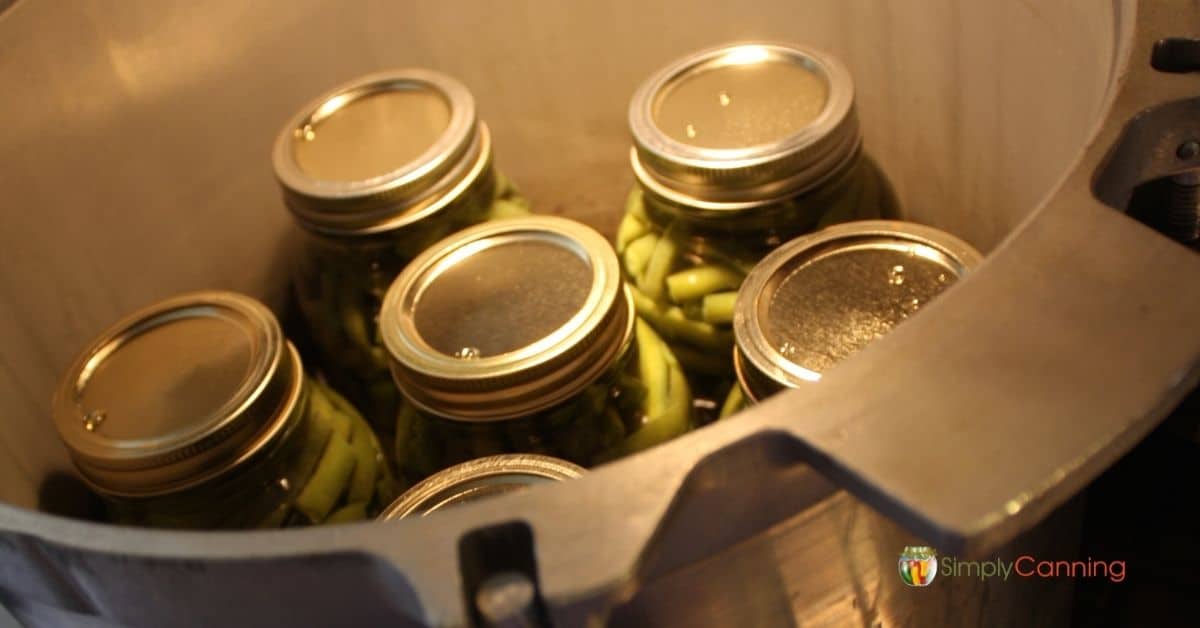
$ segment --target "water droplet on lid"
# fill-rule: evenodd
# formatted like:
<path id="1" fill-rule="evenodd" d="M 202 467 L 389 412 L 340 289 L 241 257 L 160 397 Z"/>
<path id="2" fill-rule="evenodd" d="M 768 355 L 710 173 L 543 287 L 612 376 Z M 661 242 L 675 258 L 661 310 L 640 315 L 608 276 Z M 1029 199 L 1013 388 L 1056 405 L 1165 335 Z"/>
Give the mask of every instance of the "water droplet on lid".
<path id="1" fill-rule="evenodd" d="M 687 137 L 692 138 L 696 138 L 696 131 L 694 126 L 689 123 L 686 127 L 686 133 Z"/>
<path id="2" fill-rule="evenodd" d="M 779 352 L 782 356 L 789 357 L 793 355 L 797 352 L 797 347 L 789 342 L 785 341 L 779 348 Z"/>
<path id="3" fill-rule="evenodd" d="M 106 418 L 105 412 L 100 410 L 93 410 L 86 414 L 83 419 L 83 426 L 86 431 L 91 432 L 95 432 Z"/>
<path id="4" fill-rule="evenodd" d="M 720 93 L 718 98 L 721 106 L 727 106 L 730 104 L 731 100 L 727 92 L 723 92 Z"/>
<path id="5" fill-rule="evenodd" d="M 278 480 L 278 484 L 281 489 L 285 492 L 290 491 L 290 483 L 286 477 L 283 477 Z"/>
<path id="6" fill-rule="evenodd" d="M 940 283 L 946 283 L 949 279 L 946 273 L 939 273 L 937 277 L 937 281 Z"/>
<path id="7" fill-rule="evenodd" d="M 455 352 L 455 357 L 462 359 L 477 359 L 481 357 L 480 350 L 474 347 L 464 347 Z"/>
<path id="8" fill-rule="evenodd" d="M 901 265 L 895 265 L 888 271 L 888 280 L 891 285 L 898 286 L 904 284 L 904 274 L 905 268 Z"/>
<path id="9" fill-rule="evenodd" d="M 295 131 L 294 136 L 305 141 L 312 141 L 315 137 L 315 132 L 310 124 L 306 124 L 305 126 Z"/>

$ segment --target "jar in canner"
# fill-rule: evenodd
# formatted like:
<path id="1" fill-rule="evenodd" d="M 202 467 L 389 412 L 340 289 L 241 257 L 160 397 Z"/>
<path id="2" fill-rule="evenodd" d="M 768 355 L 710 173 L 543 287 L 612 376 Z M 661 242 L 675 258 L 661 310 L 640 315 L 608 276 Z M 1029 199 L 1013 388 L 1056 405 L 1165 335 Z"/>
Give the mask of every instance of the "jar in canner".
<path id="1" fill-rule="evenodd" d="M 382 435 L 390 434 L 398 401 L 388 373 L 386 353 L 377 334 L 377 316 L 385 291 L 400 270 L 427 246 L 466 226 L 489 220 L 527 213 L 527 204 L 509 180 L 495 169 L 489 128 L 477 118 L 475 102 L 466 87 L 448 76 L 428 70 L 412 69 L 368 75 L 333 89 L 305 106 L 283 127 L 274 146 L 273 165 L 287 205 L 302 233 L 303 248 L 294 272 L 295 292 L 318 354 L 320 368 L 335 387 L 353 401 Z"/>
<path id="2" fill-rule="evenodd" d="M 814 50 L 779 44 L 742 44 L 714 48 L 689 55 L 656 72 L 634 93 L 628 113 L 634 144 L 629 156 L 636 180 L 615 240 L 637 312 L 669 342 L 691 379 L 698 398 L 717 399 L 732 385 L 731 326 L 735 294 L 746 274 L 766 253 L 793 237 L 836 222 L 894 216 L 898 208 L 887 178 L 864 152 L 854 105 L 854 87 L 848 70 L 831 56 Z"/>
<path id="3" fill-rule="evenodd" d="M 537 453 L 587 466 L 650 447 L 691 428 L 691 397 L 688 383 L 674 355 L 654 330 L 636 317 L 613 250 L 601 235 L 585 225 L 562 218 L 530 216 L 471 227 L 438 243 L 406 268 L 388 290 L 380 320 L 381 334 L 391 356 L 393 376 L 406 401 L 397 415 L 395 454 L 399 467 L 412 482 L 469 459 L 503 453 Z"/>
<path id="4" fill-rule="evenodd" d="M 500 454 L 470 460 L 437 472 L 414 485 L 377 516 L 381 520 L 395 520 L 425 516 L 457 506 L 505 494 L 521 491 L 536 485 L 578 479 L 586 471 L 573 463 L 547 456 L 532 454 Z"/>
<path id="5" fill-rule="evenodd" d="M 299 354 L 283 335 L 275 316 L 255 299 L 229 292 L 197 292 L 174 297 L 137 311 L 108 329 L 77 357 L 60 382 L 53 403 L 53 421 L 81 477 L 105 499 L 114 521 L 133 525 L 179 528 L 266 528 L 357 520 L 372 516 L 394 499 L 393 477 L 375 435 L 354 407 L 339 395 L 305 374 Z"/>
<path id="6" fill-rule="evenodd" d="M 722 419 L 785 388 L 801 388 L 819 381 L 823 373 L 904 322 L 979 264 L 982 257 L 971 245 L 950 234 L 931 227 L 906 222 L 873 220 L 838 225 L 792 240 L 770 253 L 750 272 L 737 295 L 734 318 L 735 347 L 733 357 L 738 383 L 726 398 L 721 411 Z"/>

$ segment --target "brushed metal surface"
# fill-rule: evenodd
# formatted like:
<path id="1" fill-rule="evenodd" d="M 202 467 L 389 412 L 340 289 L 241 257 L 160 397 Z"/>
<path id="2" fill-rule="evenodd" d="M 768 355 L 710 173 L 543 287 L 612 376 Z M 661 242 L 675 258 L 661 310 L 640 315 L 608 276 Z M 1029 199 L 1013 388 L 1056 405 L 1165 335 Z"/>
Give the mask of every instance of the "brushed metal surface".
<path id="1" fill-rule="evenodd" d="M 289 2 L 80 2 L 19 2 L 0 17 L 0 80 L 21 95 L 0 101 L 5 140 L 0 145 L 0 186 L 7 200 L 0 239 L 5 255 L 0 271 L 0 406 L 6 419 L 0 442 L 0 500 L 33 508 L 40 480 L 52 471 L 68 469 L 66 455 L 46 426 L 46 404 L 58 376 L 80 346 L 124 312 L 181 291 L 214 288 L 241 290 L 279 306 L 285 292 L 289 219 L 271 175 L 270 150 L 278 128 L 314 95 L 363 73 L 400 66 L 427 66 L 456 76 L 470 88 L 494 132 L 497 164 L 522 186 L 539 210 L 571 215 L 611 233 L 629 185 L 627 110 L 631 93 L 650 72 L 684 53 L 724 42 L 751 39 L 791 41 L 829 50 L 854 74 L 867 147 L 888 172 L 910 217 L 959 235 L 987 253 L 1044 197 L 1083 143 L 1098 116 L 1115 49 L 1113 5 L 1083 0 L 1050 3 L 925 1 L 901 8 L 887 1 L 757 2 L 753 11 L 732 0 L 598 1 L 564 3 L 547 0 L 455 3 L 304 0 Z"/>
<path id="2" fill-rule="evenodd" d="M 1151 41 L 1199 23 L 1195 2 L 1154 3 L 930 3 L 901 11 L 881 3 L 770 4 L 752 13 L 727 4 L 480 4 L 467 11 L 363 3 L 361 11 L 301 1 L 288 12 L 229 4 L 136 4 L 117 12 L 26 1 L 0 19 L 0 46 L 32 53 L 0 56 L 0 77 L 30 85 L 29 97 L 11 101 L 16 140 L 0 149 L 0 183 L 34 211 L 7 214 L 4 241 L 12 262 L 0 267 L 0 339 L 6 348 L 0 399 L 15 407 L 6 423 L 3 498 L 30 505 L 38 480 L 59 456 L 38 420 L 38 388 L 74 343 L 123 309 L 189 282 L 223 281 L 270 296 L 278 241 L 286 218 L 271 197 L 264 156 L 274 124 L 259 124 L 296 106 L 284 100 L 400 56 L 453 71 L 474 87 L 486 118 L 507 121 L 496 133 L 499 159 L 537 202 L 610 229 L 629 179 L 622 165 L 627 142 L 617 113 L 637 76 L 688 49 L 735 37 L 799 38 L 833 50 L 877 90 L 860 98 L 869 147 L 891 173 L 912 216 L 958 234 L 991 254 L 979 272 L 954 286 L 912 322 L 829 372 L 818 395 L 785 394 L 756 411 L 590 473 L 583 478 L 462 506 L 427 519 L 296 531 L 221 535 L 150 532 L 70 521 L 0 504 L 0 592 L 22 619 L 38 608 L 138 625 L 216 621 L 270 625 L 301 619 L 404 623 L 462 624 L 465 618 L 454 557 L 463 534 L 522 515 L 536 539 L 539 577 L 551 616 L 562 625 L 595 625 L 620 604 L 712 559 L 736 576 L 778 549 L 759 535 L 777 525 L 820 530 L 860 504 L 802 470 L 811 462 L 911 534 L 978 554 L 1001 550 L 1069 501 L 1072 494 L 1137 439 L 1196 381 L 1200 314 L 1197 257 L 1090 198 L 1088 178 L 1130 114 L 1149 104 L 1195 95 L 1197 76 L 1151 74 L 1145 67 Z M 794 548 L 742 584 L 763 591 L 730 612 L 779 624 L 860 616 L 851 599 L 875 606 L 886 625 L 980 624 L 991 593 L 964 591 L 979 615 L 961 616 L 950 592 L 919 606 L 880 568 L 898 552 L 885 529 L 855 551 L 805 553 L 818 532 L 797 532 Z M 804 577 L 806 564 L 832 555 L 859 566 L 841 572 L 856 595 L 822 592 Z M 224 255 L 151 266 L 165 253 L 217 244 Z M 1024 623 L 1051 603 L 1033 593 L 1003 606 Z M 464 53 L 462 32 L 491 53 L 485 64 Z M 89 255 L 99 232 L 116 252 L 99 264 Z M 832 518 L 787 523 L 807 506 Z M 196 37 L 197 23 L 224 38 Z M 504 81 L 506 65 L 528 80 Z M 1055 537 L 1044 523 L 1037 541 Z M 105 149 L 121 159 L 96 160 Z"/>

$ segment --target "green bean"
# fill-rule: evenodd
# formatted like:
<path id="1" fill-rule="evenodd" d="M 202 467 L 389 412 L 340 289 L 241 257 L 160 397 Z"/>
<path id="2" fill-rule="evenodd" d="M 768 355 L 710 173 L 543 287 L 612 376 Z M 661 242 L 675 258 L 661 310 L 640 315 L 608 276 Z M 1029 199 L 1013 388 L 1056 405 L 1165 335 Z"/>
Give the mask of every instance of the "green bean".
<path id="1" fill-rule="evenodd" d="M 327 524 L 344 523 L 362 520 L 366 518 L 366 510 L 367 504 L 365 501 L 351 502 L 331 513 L 323 522 Z"/>
<path id="2" fill-rule="evenodd" d="M 493 200 L 505 198 L 516 195 L 519 193 L 514 183 L 505 175 L 499 171 L 495 171 L 493 194 Z"/>
<path id="3" fill-rule="evenodd" d="M 702 300 L 693 300 L 682 303 L 678 306 L 681 310 L 685 318 L 698 321 L 703 321 L 703 305 Z"/>
<path id="4" fill-rule="evenodd" d="M 645 211 L 644 202 L 644 195 L 640 187 L 634 186 L 627 197 L 625 205 L 625 213 L 635 217 L 646 224 L 650 222 Z"/>
<path id="5" fill-rule="evenodd" d="M 306 412 L 302 427 L 304 431 L 302 443 L 299 447 L 296 461 L 292 466 L 292 475 L 290 481 L 297 487 L 306 482 L 312 474 L 318 461 L 333 433 L 333 425 L 330 421 L 314 416 L 311 406 Z M 312 396 L 310 392 L 307 399 L 310 405 Z"/>
<path id="6" fill-rule="evenodd" d="M 341 438 L 331 438 L 312 476 L 297 496 L 294 503 L 295 508 L 301 512 L 313 522 L 323 521 L 333 507 L 346 491 L 356 463 L 353 448 Z"/>
<path id="7" fill-rule="evenodd" d="M 368 352 L 375 346 L 369 338 L 368 326 L 364 315 L 358 308 L 350 307 L 342 307 L 341 314 L 343 327 L 351 340 L 360 348 Z"/>
<path id="8" fill-rule="evenodd" d="M 642 425 L 603 458 L 619 457 L 647 449 L 678 436 L 688 431 L 691 407 L 691 398 L 686 379 L 678 364 L 668 366 L 669 386 L 670 391 L 667 404 L 660 413 L 648 415 Z"/>
<path id="9" fill-rule="evenodd" d="M 731 362 L 724 354 L 707 351 L 693 349 L 686 345 L 678 344 L 671 349 L 678 360 L 688 372 L 725 377 L 730 375 L 732 368 Z"/>
<path id="10" fill-rule="evenodd" d="M 354 502 L 358 501 L 367 502 L 371 497 L 375 488 L 378 472 L 377 450 L 373 445 L 368 433 L 369 429 L 365 423 L 361 423 L 350 443 L 353 450 L 356 462 L 349 483 L 347 501 Z"/>
<path id="11" fill-rule="evenodd" d="M 528 215 L 529 212 L 527 208 L 514 201 L 503 199 L 494 200 L 486 217 L 487 220 L 497 220 Z"/>
<path id="12" fill-rule="evenodd" d="M 353 430 L 353 423 L 351 417 L 342 413 L 335 409 L 330 400 L 324 393 L 324 386 L 312 386 L 310 393 L 310 412 L 313 420 L 327 424 L 331 429 L 335 437 L 347 443 Z"/>
<path id="13" fill-rule="evenodd" d="M 724 351 L 732 346 L 732 337 L 729 331 L 719 330 L 709 323 L 688 319 L 679 306 L 663 306 L 636 289 L 630 289 L 638 315 L 664 334 L 702 348 Z"/>
<path id="14" fill-rule="evenodd" d="M 716 324 L 732 322 L 737 295 L 737 291 L 717 292 L 705 295 L 702 300 L 701 313 L 703 321 Z"/>
<path id="15" fill-rule="evenodd" d="M 714 265 L 700 265 L 674 273 L 666 278 L 668 293 L 673 301 L 680 303 L 699 298 L 718 291 L 733 290 L 739 287 L 743 279 L 741 274 L 723 267 Z"/>
<path id="16" fill-rule="evenodd" d="M 665 286 L 665 281 L 676 261 L 678 247 L 671 234 L 669 229 L 658 240 L 648 262 L 643 276 L 638 284 L 638 288 L 649 297 L 656 300 L 662 297 Z"/>
<path id="17" fill-rule="evenodd" d="M 618 253 L 623 253 L 626 248 L 630 243 L 648 233 L 649 233 L 649 228 L 642 220 L 631 214 L 627 213 L 622 219 L 619 225 L 616 238 L 616 249 Z"/>
<path id="18" fill-rule="evenodd" d="M 395 461 L 398 468 L 404 468 L 406 457 L 405 453 L 409 444 L 408 440 L 412 437 L 414 423 L 419 420 L 416 410 L 410 403 L 402 400 L 397 416 L 394 443 Z"/>
<path id="19" fill-rule="evenodd" d="M 623 256 L 626 271 L 636 284 L 641 281 L 659 238 L 654 233 L 646 233 L 630 243 L 625 249 Z"/>
<path id="20" fill-rule="evenodd" d="M 643 411 L 648 415 L 653 416 L 663 412 L 667 405 L 669 381 L 663 343 L 646 322 L 639 318 L 636 322 L 636 337 L 638 356 L 638 369 L 647 392 Z"/>
<path id="21" fill-rule="evenodd" d="M 745 406 L 745 397 L 739 384 L 735 382 L 732 386 L 720 410 L 719 419 L 724 419 L 742 410 Z"/>

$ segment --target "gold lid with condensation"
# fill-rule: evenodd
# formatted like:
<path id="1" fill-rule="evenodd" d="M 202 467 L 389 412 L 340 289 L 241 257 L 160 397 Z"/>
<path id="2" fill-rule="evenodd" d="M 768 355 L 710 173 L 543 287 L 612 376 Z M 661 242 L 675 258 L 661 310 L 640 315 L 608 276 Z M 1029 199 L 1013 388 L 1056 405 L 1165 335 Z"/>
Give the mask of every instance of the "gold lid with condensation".
<path id="1" fill-rule="evenodd" d="M 537 454 L 503 454 L 475 459 L 443 470 L 414 485 L 378 515 L 380 520 L 394 520 L 426 515 L 455 506 L 525 489 L 538 484 L 576 479 L 585 473 L 584 469 L 565 460 Z"/>
<path id="2" fill-rule="evenodd" d="M 629 294 L 622 282 L 615 252 L 601 234 L 579 223 L 559 217 L 531 216 L 484 223 L 459 232 L 432 246 L 405 268 L 388 290 L 379 316 L 381 335 L 391 357 L 393 377 L 404 395 L 419 407 L 447 418 L 469 421 L 500 420 L 522 416 L 548 408 L 575 395 L 608 369 L 631 339 L 633 320 Z"/>
<path id="3" fill-rule="evenodd" d="M 895 327 L 980 263 L 980 254 L 966 242 L 939 230 L 908 222 L 873 220 L 840 224 L 790 241 L 769 254 L 750 272 L 738 293 L 733 321 L 736 344 L 734 360 L 739 382 L 751 400 L 760 400 L 784 387 L 796 387 L 819 380 L 822 373 Z"/>
<path id="4" fill-rule="evenodd" d="M 491 164 L 490 136 L 485 124 L 477 120 L 474 99 L 465 86 L 447 75 L 424 69 L 404 69 L 371 74 L 334 88 L 303 107 L 280 131 L 273 150 L 273 166 L 288 206 L 301 224 L 315 231 L 337 234 L 375 233 L 403 226 L 437 212 L 462 194 Z"/>
<path id="5" fill-rule="evenodd" d="M 108 329 L 77 357 L 62 378 L 53 400 L 53 421 L 80 473 L 102 493 L 126 496 L 158 495 L 192 486 L 223 473 L 250 457 L 284 433 L 289 415 L 300 394 L 302 367 L 294 348 L 286 341 L 274 315 L 258 301 L 236 293 L 212 291 L 183 294 L 137 311 Z"/>
<path id="6" fill-rule="evenodd" d="M 854 88 L 849 72 L 835 58 L 815 50 L 775 43 L 744 43 L 703 50 L 673 62 L 650 77 L 635 93 L 630 103 L 629 120 L 634 142 L 630 161 L 641 187 L 679 207 L 699 211 L 728 213 L 774 203 L 814 187 L 844 168 L 857 155 L 862 141 L 854 108 Z"/>

